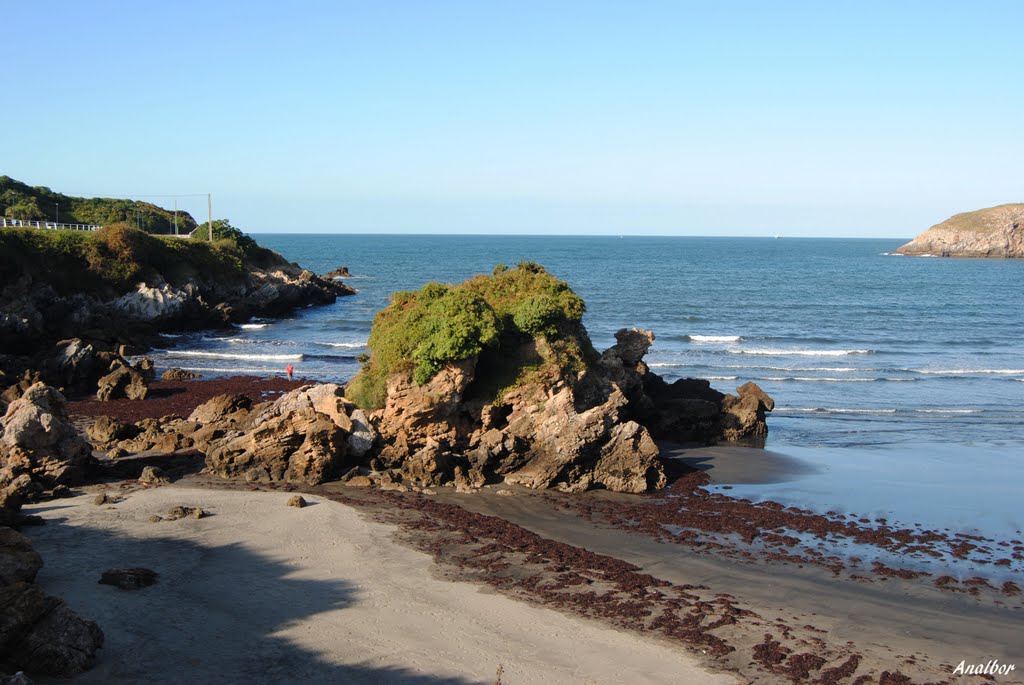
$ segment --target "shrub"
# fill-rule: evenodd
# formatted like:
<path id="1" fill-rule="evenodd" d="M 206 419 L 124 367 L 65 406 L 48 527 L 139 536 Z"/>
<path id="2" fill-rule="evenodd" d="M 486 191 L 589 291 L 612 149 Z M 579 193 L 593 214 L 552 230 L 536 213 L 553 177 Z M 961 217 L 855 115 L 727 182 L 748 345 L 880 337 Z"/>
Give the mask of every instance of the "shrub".
<path id="1" fill-rule="evenodd" d="M 595 355 L 582 324 L 585 305 L 569 286 L 546 272 L 540 265 L 526 261 L 514 269 L 496 268 L 492 276 L 478 276 L 456 286 L 430 282 L 419 290 L 393 293 L 389 307 L 376 314 L 368 343 L 370 354 L 360 373 L 350 384 L 347 394 L 356 404 L 368 409 L 378 408 L 384 405 L 387 378 L 398 371 L 411 371 L 415 383 L 424 385 L 446 364 L 485 353 L 488 363 L 479 365 L 476 385 L 486 389 L 490 400 L 539 369 L 536 359 L 521 359 L 517 349 L 529 339 L 544 338 L 547 344 L 537 347 L 546 351 L 546 358 L 539 361 L 580 372 Z"/>

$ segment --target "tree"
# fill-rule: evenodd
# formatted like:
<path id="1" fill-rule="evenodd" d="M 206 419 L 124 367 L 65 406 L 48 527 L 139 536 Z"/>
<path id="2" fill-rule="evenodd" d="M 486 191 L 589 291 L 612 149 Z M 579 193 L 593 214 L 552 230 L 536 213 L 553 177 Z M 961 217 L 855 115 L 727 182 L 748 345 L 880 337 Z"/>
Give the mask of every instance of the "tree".
<path id="1" fill-rule="evenodd" d="M 214 241 L 225 239 L 233 241 L 246 253 L 257 247 L 255 240 L 248 236 L 240 229 L 231 225 L 228 219 L 218 219 L 212 221 L 212 236 Z M 193 233 L 193 237 L 204 240 L 208 239 L 209 233 L 207 224 L 200 224 Z"/>
<path id="2" fill-rule="evenodd" d="M 29 198 L 22 199 L 7 208 L 5 214 L 10 218 L 22 220 L 32 220 L 45 218 L 44 214 L 39 207 L 35 198 Z"/>

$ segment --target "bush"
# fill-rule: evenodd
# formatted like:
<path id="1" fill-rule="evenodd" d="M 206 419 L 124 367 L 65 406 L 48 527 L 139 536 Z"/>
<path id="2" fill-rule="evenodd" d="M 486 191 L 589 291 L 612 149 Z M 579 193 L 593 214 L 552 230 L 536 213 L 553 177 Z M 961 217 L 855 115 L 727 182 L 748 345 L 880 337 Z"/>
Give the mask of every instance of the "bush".
<path id="1" fill-rule="evenodd" d="M 524 376 L 525 371 L 537 371 L 536 363 L 518 359 L 517 348 L 530 339 L 545 338 L 548 362 L 564 369 L 582 370 L 595 355 L 581 323 L 586 306 L 569 286 L 546 272 L 540 265 L 528 261 L 513 269 L 496 268 L 492 276 L 479 276 L 454 286 L 430 282 L 419 291 L 393 293 L 389 307 L 376 314 L 368 343 L 370 356 L 346 393 L 358 405 L 367 409 L 376 409 L 384 405 L 387 378 L 396 372 L 411 371 L 415 383 L 427 383 L 445 364 L 484 354 L 491 360 L 507 360 L 499 363 L 491 362 L 485 366 L 500 372 L 502 379 L 477 378 L 478 386 L 487 387 L 491 398 Z"/>
<path id="2" fill-rule="evenodd" d="M 60 293 L 93 292 L 103 297 L 117 296 L 133 288 L 135 284 L 159 274 L 172 285 L 181 285 L 196 277 L 209 283 L 243 278 L 245 274 L 245 256 L 235 241 L 225 240 L 209 243 L 178 238 L 154 236 L 122 223 L 108 226 L 95 232 L 34 229 L 0 229 L 0 286 L 27 275 L 37 282 L 49 283 Z"/>

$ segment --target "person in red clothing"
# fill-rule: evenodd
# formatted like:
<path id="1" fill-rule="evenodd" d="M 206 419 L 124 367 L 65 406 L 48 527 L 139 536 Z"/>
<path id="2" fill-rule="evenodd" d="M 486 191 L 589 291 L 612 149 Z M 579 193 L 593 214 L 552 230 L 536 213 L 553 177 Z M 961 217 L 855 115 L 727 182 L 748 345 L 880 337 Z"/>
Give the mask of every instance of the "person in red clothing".
<path id="1" fill-rule="evenodd" d="M 286 370 L 287 376 L 289 381 L 291 381 L 293 377 L 294 368 L 292 364 L 290 362 L 286 367 L 285 372 Z"/>

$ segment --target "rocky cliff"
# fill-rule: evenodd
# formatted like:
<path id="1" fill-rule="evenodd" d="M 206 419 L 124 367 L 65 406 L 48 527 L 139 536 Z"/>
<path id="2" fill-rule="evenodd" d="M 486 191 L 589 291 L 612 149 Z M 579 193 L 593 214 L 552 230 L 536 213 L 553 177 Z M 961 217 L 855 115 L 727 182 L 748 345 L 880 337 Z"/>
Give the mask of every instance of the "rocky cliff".
<path id="1" fill-rule="evenodd" d="M 212 242 L 152 236 L 122 225 L 105 228 L 98 232 L 77 234 L 35 229 L 5 229 L 0 232 L 0 368 L 17 379 L 25 368 L 43 369 L 57 341 L 80 338 L 99 351 L 115 351 L 124 343 L 136 349 L 147 348 L 158 331 L 217 327 L 247 320 L 250 316 L 274 316 L 309 304 L 325 304 L 356 291 L 337 280 L 322 278 L 287 261 L 280 255 L 250 243 L 222 240 Z"/>
<path id="2" fill-rule="evenodd" d="M 949 219 L 932 227 L 895 251 L 897 254 L 966 257 L 1012 258 L 1024 258 L 1024 203 L 1003 205 L 955 215 Z"/>

